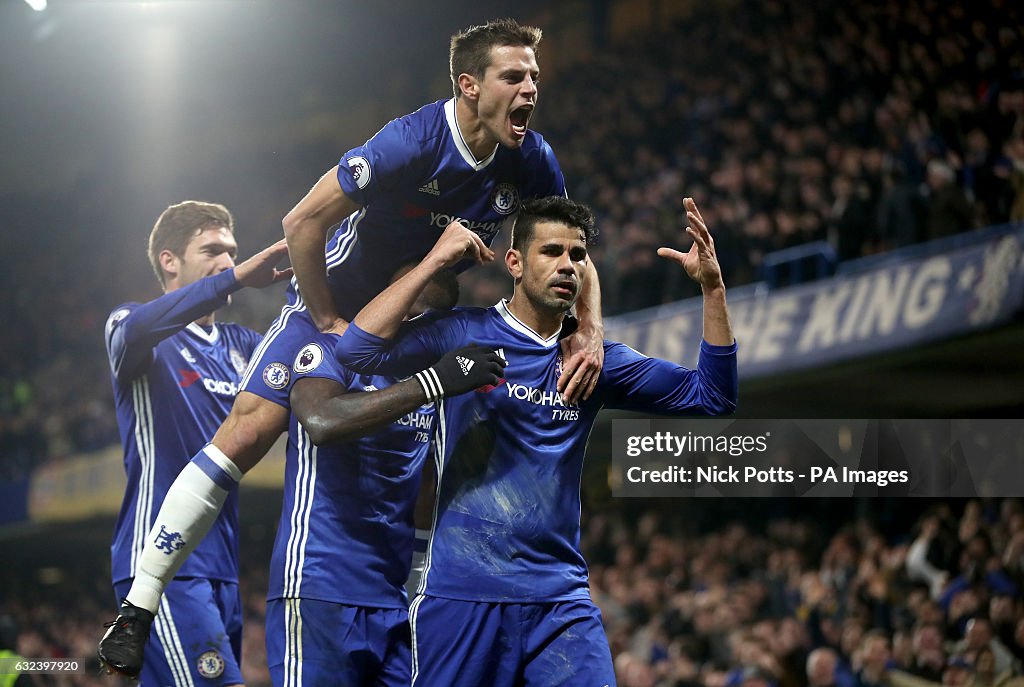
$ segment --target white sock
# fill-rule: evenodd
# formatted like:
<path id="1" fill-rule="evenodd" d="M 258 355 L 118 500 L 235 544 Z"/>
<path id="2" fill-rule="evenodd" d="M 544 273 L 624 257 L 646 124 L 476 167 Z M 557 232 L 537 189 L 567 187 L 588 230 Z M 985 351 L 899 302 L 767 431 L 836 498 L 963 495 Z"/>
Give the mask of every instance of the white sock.
<path id="1" fill-rule="evenodd" d="M 184 467 L 168 491 L 150 532 L 136 566 L 136 574 L 126 599 L 132 604 L 156 614 L 163 590 L 217 519 L 229 492 L 242 477 L 241 470 L 221 451 L 209 443 Z"/>

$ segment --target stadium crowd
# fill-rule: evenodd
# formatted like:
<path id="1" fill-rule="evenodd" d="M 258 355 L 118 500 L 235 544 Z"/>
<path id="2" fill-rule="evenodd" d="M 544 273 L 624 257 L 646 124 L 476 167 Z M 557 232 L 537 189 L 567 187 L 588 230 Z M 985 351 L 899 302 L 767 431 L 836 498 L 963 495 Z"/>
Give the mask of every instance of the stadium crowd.
<path id="1" fill-rule="evenodd" d="M 704 530 L 664 509 L 644 509 L 636 519 L 591 515 L 586 521 L 584 540 L 591 567 L 592 594 L 602 609 L 621 687 L 909 687 L 1024 684 L 1021 671 L 1024 654 L 1024 509 L 1019 501 L 967 502 L 960 513 L 945 505 L 930 505 L 911 531 L 896 512 L 886 527 L 868 515 L 828 528 L 820 515 L 771 519 L 762 530 L 740 521 Z M 893 503 L 871 502 L 871 510 L 885 511 Z"/>
<path id="2" fill-rule="evenodd" d="M 16 646 L 0 647 L 13 649 L 24 658 L 79 662 L 79 668 L 64 675 L 32 675 L 35 686 L 72 687 L 105 687 L 134 685 L 138 682 L 103 672 L 96 656 L 98 619 L 109 617 L 114 598 L 108 582 L 109 574 L 102 570 L 106 560 L 100 555 L 89 561 L 79 560 L 73 575 L 65 568 L 58 579 L 49 579 L 40 584 L 39 576 L 54 575 L 52 570 L 22 570 L 4 579 L 5 593 L 0 604 L 0 626 L 15 627 L 18 633 Z M 243 607 L 243 671 L 248 687 L 270 686 L 265 647 L 265 599 L 267 583 L 266 565 L 262 562 L 244 569 L 240 579 Z"/>
<path id="3" fill-rule="evenodd" d="M 614 315 L 695 295 L 694 287 L 654 255 L 656 246 L 679 242 L 682 194 L 696 197 L 716 237 L 727 283 L 734 286 L 761 279 L 761 263 L 769 252 L 813 241 L 827 241 L 841 261 L 983 226 L 1024 219 L 1024 23 L 1019 6 L 1010 2 L 808 3 L 774 0 L 730 9 L 728 3 L 699 5 L 690 17 L 628 37 L 628 50 L 596 40 L 546 82 L 536 124 L 558 153 L 571 196 L 596 208 L 601 234 L 593 252 L 602 279 L 605 314 Z M 54 243 L 47 232 L 17 237 L 21 259 L 0 277 L 17 325 L 2 332 L 0 389 L 0 478 L 19 478 L 41 462 L 115 443 L 116 434 L 102 353 L 102 324 L 110 307 L 154 287 L 145 272 L 125 272 L 125 264 L 138 264 L 142 242 L 98 253 L 94 234 L 77 228 L 103 227 L 112 192 L 97 185 L 80 189 L 73 202 L 25 202 L 12 212 L 32 217 L 37 226 L 76 227 Z M 489 305 L 507 292 L 508 280 L 499 267 L 465 274 L 464 301 Z M 278 237 L 275 227 L 295 198 L 282 193 L 228 204 L 256 206 L 264 241 Z M 308 144 L 282 156 L 281 166 L 302 182 L 336 143 Z M 38 274 L 55 266 L 63 281 L 59 289 L 39 289 Z M 260 311 L 250 325 L 266 327 L 279 301 Z M 231 197 L 248 198 L 242 186 Z M 153 207 L 176 200 L 163 197 Z"/>
<path id="4" fill-rule="evenodd" d="M 865 499 L 825 504 L 813 499 L 711 499 L 593 502 L 584 506 L 583 550 L 590 564 L 592 596 L 601 607 L 620 687 L 1020 687 L 1024 654 L 1024 506 L 1019 500 L 961 501 L 952 504 L 920 499 Z M 42 593 L 37 585 L 17 583 L 35 571 L 9 571 L 5 583 L 10 591 L 0 613 L 13 615 L 21 627 L 19 650 L 27 657 L 91 657 L 95 645 L 96 619 L 107 615 L 110 595 L 102 574 L 78 576 Z M 263 645 L 265 562 L 250 561 L 243 574 L 246 631 L 243 672 L 250 687 L 268 684 Z M 115 685 L 114 678 L 97 678 L 95 672 L 43 683 L 65 685 Z"/>
<path id="5" fill-rule="evenodd" d="M 792 0 L 775 0 L 732 7 L 701 3 L 692 16 L 664 30 L 630 38 L 628 50 L 594 50 L 591 60 L 566 72 L 540 105 L 544 132 L 560 155 L 571 195 L 598 208 L 602 236 L 596 255 L 605 289 L 607 313 L 619 313 L 680 299 L 697 293 L 653 255 L 655 247 L 676 242 L 681 225 L 680 196 L 697 197 L 719 245 L 727 284 L 736 285 L 761 279 L 761 261 L 767 253 L 813 241 L 828 241 L 841 261 L 1024 217 L 1024 21 L 1015 3 L 913 2 L 802 3 Z"/>

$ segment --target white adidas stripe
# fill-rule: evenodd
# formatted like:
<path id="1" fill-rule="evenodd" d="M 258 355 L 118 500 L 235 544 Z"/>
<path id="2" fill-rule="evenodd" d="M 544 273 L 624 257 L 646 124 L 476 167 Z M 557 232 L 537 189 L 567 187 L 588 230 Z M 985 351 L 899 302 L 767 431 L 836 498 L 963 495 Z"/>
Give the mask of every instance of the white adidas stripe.
<path id="1" fill-rule="evenodd" d="M 253 353 L 248 366 L 239 385 L 239 389 L 244 388 L 261 363 L 263 354 L 277 336 L 284 330 L 288 320 L 293 313 L 303 311 L 305 307 L 301 295 L 297 294 L 296 302 L 283 307 L 281 313 L 265 334 Z"/>
<path id="2" fill-rule="evenodd" d="M 144 376 L 132 382 L 133 408 L 135 416 L 135 440 L 140 463 L 140 471 L 136 503 L 130 566 L 130 574 L 135 577 L 137 564 L 145 545 L 147 536 L 151 527 L 153 480 L 154 476 L 154 432 L 151 400 L 149 390 L 148 377 Z"/>
<path id="3" fill-rule="evenodd" d="M 299 598 L 291 599 L 285 598 L 284 602 L 285 620 L 285 649 L 284 672 L 284 687 L 302 687 L 302 667 L 303 663 L 302 642 L 302 624 L 300 602 Z"/>
<path id="4" fill-rule="evenodd" d="M 436 372 L 432 367 L 415 374 L 414 377 L 421 386 L 427 398 L 427 402 L 435 402 L 443 398 L 443 390 L 438 376 Z"/>
<path id="5" fill-rule="evenodd" d="M 423 596 L 417 596 L 410 606 L 408 615 L 411 634 L 411 660 L 412 664 L 411 679 L 410 686 L 415 685 L 419 672 L 417 630 L 418 610 L 424 598 Z"/>
<path id="6" fill-rule="evenodd" d="M 305 504 L 299 529 L 301 537 L 298 543 L 298 556 L 294 597 L 300 596 L 301 577 L 304 566 L 307 539 L 309 534 L 309 524 L 315 493 L 317 474 L 317 464 L 318 448 L 311 441 L 304 429 L 301 433 L 304 447 L 300 454 L 307 457 L 308 467 L 308 484 L 305 490 Z"/>
<path id="7" fill-rule="evenodd" d="M 328 254 L 327 259 L 327 270 L 330 271 L 347 260 L 355 243 L 358 225 L 366 214 L 366 210 L 362 209 L 349 217 L 349 227 L 345 236 L 340 239 L 334 251 Z"/>
<path id="8" fill-rule="evenodd" d="M 309 522 L 315 493 L 317 465 L 317 447 L 311 442 L 307 433 L 301 428 L 297 440 L 297 470 L 292 509 L 289 522 L 291 528 L 286 550 L 284 592 L 285 598 L 297 598 L 300 594 L 306 542 L 309 534 Z"/>
<path id="9" fill-rule="evenodd" d="M 443 400 L 436 403 L 436 422 L 434 435 L 435 441 L 435 453 L 434 458 L 437 477 L 433 514 L 423 572 L 417 590 L 417 594 L 424 595 L 427 585 L 428 576 L 432 565 L 432 549 L 439 511 L 439 500 L 442 482 L 447 428 L 445 414 L 445 404 Z"/>
<path id="10" fill-rule="evenodd" d="M 173 672 L 177 687 L 194 687 L 194 683 L 188 662 L 188 658 L 184 651 L 180 640 L 166 596 L 161 598 L 161 605 L 155 619 L 158 631 L 158 635 L 164 648 L 164 653 Z"/>

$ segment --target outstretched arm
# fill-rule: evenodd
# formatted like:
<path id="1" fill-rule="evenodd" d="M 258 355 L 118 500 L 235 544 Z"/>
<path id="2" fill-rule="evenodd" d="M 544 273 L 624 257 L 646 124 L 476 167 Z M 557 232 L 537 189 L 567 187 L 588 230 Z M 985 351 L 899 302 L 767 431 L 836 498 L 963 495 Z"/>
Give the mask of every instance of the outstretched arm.
<path id="1" fill-rule="evenodd" d="M 667 247 L 658 248 L 657 255 L 670 259 L 682 266 L 689 276 L 701 285 L 703 296 L 703 322 L 704 340 L 711 345 L 722 346 L 732 345 L 734 341 L 726 301 L 726 291 L 720 266 L 717 259 L 714 241 L 693 199 L 687 197 L 683 202 L 690 225 L 685 230 L 694 240 L 687 254 Z"/>
<path id="2" fill-rule="evenodd" d="M 644 356 L 621 344 L 609 344 L 605 375 L 611 382 L 605 404 L 609 407 L 672 414 L 701 414 L 718 415 L 735 412 L 738 395 L 738 379 L 736 349 L 726 306 L 725 289 L 712 238 L 694 201 L 686 197 L 684 204 L 690 224 L 686 229 L 695 242 L 686 253 L 669 248 L 658 248 L 658 254 L 676 262 L 701 286 L 704 294 L 704 336 L 696 369 L 688 370 L 674 363 Z"/>
<path id="3" fill-rule="evenodd" d="M 231 294 L 244 287 L 262 288 L 291 277 L 291 269 L 278 270 L 276 266 L 287 253 L 286 243 L 281 239 L 233 268 L 169 292 L 145 304 L 125 306 L 114 311 L 107 322 L 106 335 L 108 354 L 112 372 L 116 378 L 123 381 L 139 376 L 152 359 L 152 350 L 158 343 L 181 330 L 190 323 L 227 304 Z"/>
<path id="4" fill-rule="evenodd" d="M 347 323 L 339 317 L 330 293 L 327 281 L 325 250 L 329 229 L 359 209 L 359 205 L 345 194 L 338 180 L 338 167 L 336 166 L 321 177 L 309 192 L 284 218 L 282 222 L 293 267 L 302 297 L 317 327 L 323 332 L 342 334 Z"/>

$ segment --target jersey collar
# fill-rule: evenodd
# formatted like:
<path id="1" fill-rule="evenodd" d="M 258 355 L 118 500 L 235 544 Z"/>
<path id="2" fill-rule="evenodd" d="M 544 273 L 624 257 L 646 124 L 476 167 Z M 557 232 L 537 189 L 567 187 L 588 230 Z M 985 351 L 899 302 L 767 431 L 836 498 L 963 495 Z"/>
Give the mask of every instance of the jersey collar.
<path id="1" fill-rule="evenodd" d="M 453 98 L 445 102 L 444 107 L 446 120 L 456 147 L 464 161 L 475 171 L 483 170 L 493 161 L 498 147 L 497 143 L 493 152 L 483 160 L 478 162 L 463 137 L 458 125 L 455 110 L 455 99 Z"/>
<path id="2" fill-rule="evenodd" d="M 216 342 L 219 337 L 219 330 L 216 323 L 213 324 L 211 330 L 208 332 L 201 326 L 192 321 L 186 327 L 192 334 L 211 344 Z"/>
<path id="3" fill-rule="evenodd" d="M 559 336 L 559 332 L 548 338 L 544 338 L 527 325 L 520 320 L 508 309 L 507 300 L 503 298 L 493 307 L 499 316 L 504 320 L 506 324 L 516 331 L 526 336 L 535 342 L 545 347 L 551 348 L 558 344 Z"/>

